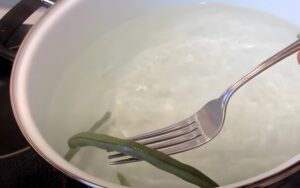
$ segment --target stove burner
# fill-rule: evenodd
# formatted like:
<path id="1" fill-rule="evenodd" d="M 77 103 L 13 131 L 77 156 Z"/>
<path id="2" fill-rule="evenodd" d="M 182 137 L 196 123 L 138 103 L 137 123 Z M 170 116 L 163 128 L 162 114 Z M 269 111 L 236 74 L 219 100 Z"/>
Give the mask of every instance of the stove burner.
<path id="1" fill-rule="evenodd" d="M 35 153 L 33 149 L 30 149 L 26 151 L 14 156 L 1 160 L 0 161 L 0 177 L 1 187 L 6 188 L 21 188 L 25 187 L 34 188 L 89 188 L 81 183 L 66 176 L 62 173 L 54 168 L 36 153 Z"/>

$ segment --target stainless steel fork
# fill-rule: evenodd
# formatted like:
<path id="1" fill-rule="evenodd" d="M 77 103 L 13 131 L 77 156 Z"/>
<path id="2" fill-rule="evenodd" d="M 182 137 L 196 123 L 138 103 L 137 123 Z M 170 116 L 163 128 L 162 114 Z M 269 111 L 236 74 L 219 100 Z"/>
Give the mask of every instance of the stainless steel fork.
<path id="1" fill-rule="evenodd" d="M 164 128 L 129 138 L 131 140 L 136 141 L 154 149 L 156 149 L 168 155 L 170 155 L 186 151 L 200 146 L 206 143 L 215 137 L 220 131 L 224 123 L 227 105 L 231 97 L 239 88 L 259 74 L 273 65 L 296 52 L 300 49 L 300 39 L 274 55 L 260 64 L 253 70 L 248 73 L 232 85 L 218 98 L 210 101 L 196 113 L 185 119 L 179 122 Z M 109 159 L 118 159 L 109 164 L 121 164 L 139 161 L 139 160 L 119 153 L 115 153 L 108 156 Z"/>

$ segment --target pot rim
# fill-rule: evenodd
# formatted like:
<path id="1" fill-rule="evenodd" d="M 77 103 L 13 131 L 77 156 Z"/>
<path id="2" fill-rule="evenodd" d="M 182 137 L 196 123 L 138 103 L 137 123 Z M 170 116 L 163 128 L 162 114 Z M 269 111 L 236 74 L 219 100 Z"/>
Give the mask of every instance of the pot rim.
<path id="1" fill-rule="evenodd" d="M 69 1 L 65 0 L 63 1 L 59 1 L 37 21 L 22 43 L 16 57 L 11 74 L 10 87 L 10 96 L 13 112 L 19 127 L 22 133 L 36 152 L 53 166 L 65 174 L 87 185 L 91 186 L 110 187 L 121 188 L 122 186 L 104 181 L 85 172 L 72 165 L 55 152 L 49 144 L 45 140 L 35 124 L 33 118 L 31 117 L 26 94 L 26 77 L 28 73 L 30 63 L 30 59 L 33 55 L 34 50 L 41 42 L 43 38 L 43 33 L 47 32 L 47 28 L 54 24 L 56 20 L 59 20 L 64 14 L 72 9 L 72 7 L 79 3 L 81 0 L 75 0 Z M 222 188 L 239 187 L 251 187 L 266 186 L 274 183 L 300 170 L 300 153 L 289 160 L 268 171 L 251 178 L 240 181 L 229 185 L 221 186 Z"/>

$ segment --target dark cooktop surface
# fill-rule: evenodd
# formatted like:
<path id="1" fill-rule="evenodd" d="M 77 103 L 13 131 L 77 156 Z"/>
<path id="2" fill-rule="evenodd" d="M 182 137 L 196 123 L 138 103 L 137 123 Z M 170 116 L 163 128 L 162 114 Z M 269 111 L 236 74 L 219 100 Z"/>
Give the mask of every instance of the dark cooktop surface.
<path id="1" fill-rule="evenodd" d="M 75 188 L 86 188 L 88 187 L 66 176 L 59 171 L 54 168 L 50 165 L 31 149 L 29 149 L 17 155 L 4 159 L 0 159 L 0 187 L 5 188 L 68 188 L 66 187 Z"/>
<path id="2" fill-rule="evenodd" d="M 28 145 L 26 141 L 19 130 L 16 122 L 13 115 L 10 103 L 9 96 L 9 77 L 10 67 L 9 62 L 5 62 L 4 58 L 0 64 L 0 100 L 1 98 L 0 107 L 0 141 L 1 145 L 0 152 L 0 156 L 3 155 L 8 154 L 15 151 L 25 147 L 27 145 Z"/>

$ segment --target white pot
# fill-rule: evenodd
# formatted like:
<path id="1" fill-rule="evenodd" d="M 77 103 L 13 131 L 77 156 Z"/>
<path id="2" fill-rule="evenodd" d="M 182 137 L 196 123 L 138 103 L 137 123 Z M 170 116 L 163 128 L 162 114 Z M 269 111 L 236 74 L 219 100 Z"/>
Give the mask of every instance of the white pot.
<path id="1" fill-rule="evenodd" d="M 203 2 L 199 0 L 122 0 L 90 0 L 86 1 L 76 0 L 61 0 L 53 7 L 46 14 L 34 27 L 30 33 L 26 38 L 19 51 L 15 62 L 11 80 L 11 96 L 14 112 L 19 125 L 23 133 L 34 148 L 41 156 L 54 166 L 66 174 L 82 182 L 92 186 L 109 187 L 120 187 L 119 185 L 108 182 L 78 168 L 64 160 L 62 156 L 65 146 L 61 148 L 59 145 L 65 145 L 67 141 L 62 138 L 60 133 L 65 133 L 64 127 L 51 126 L 48 122 L 48 115 L 53 97 L 61 79 L 70 67 L 74 66 L 72 63 L 79 58 L 80 54 L 90 47 L 95 39 L 111 28 L 128 20 L 139 16 L 145 13 L 173 6 Z M 268 12 L 300 26 L 300 1 L 290 0 L 283 1 L 257 0 L 248 1 L 228 0 L 206 0 L 207 3 L 214 2 L 241 6 Z M 265 186 L 291 174 L 299 169 L 299 163 L 300 153 L 281 164 L 254 177 L 239 181 L 222 187 Z M 73 110 L 66 119 L 74 118 L 80 122 L 80 117 L 74 117 L 78 109 Z M 88 75 L 76 75 L 76 77 L 82 77 L 82 82 L 90 82 Z M 70 133 L 66 133 L 65 138 L 71 135 L 78 130 L 74 126 L 74 131 Z M 82 111 L 88 110 L 83 101 L 82 106 Z M 92 110 L 91 114 L 100 114 L 103 112 L 95 112 L 96 108 Z M 65 109 L 55 109 L 63 111 Z M 226 174 L 226 170 L 222 169 Z"/>

